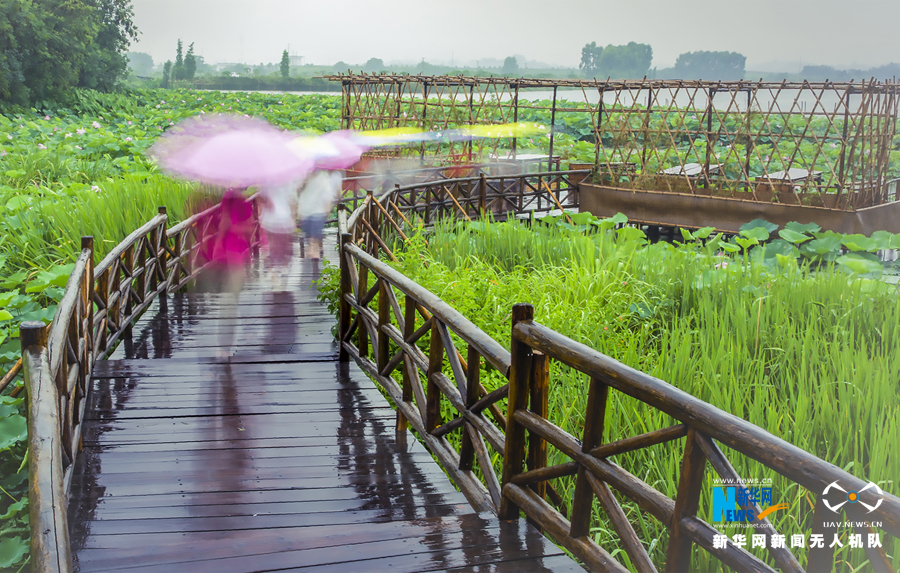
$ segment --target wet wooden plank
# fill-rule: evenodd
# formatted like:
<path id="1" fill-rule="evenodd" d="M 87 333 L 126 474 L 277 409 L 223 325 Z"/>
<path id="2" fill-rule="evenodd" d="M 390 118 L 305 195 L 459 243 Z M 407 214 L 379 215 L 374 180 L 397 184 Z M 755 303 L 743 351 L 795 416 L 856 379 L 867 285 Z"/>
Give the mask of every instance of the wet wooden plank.
<path id="1" fill-rule="evenodd" d="M 360 564 L 366 559 L 414 555 L 420 555 L 432 551 L 434 547 L 483 554 L 475 559 L 482 567 L 492 560 L 498 561 L 497 546 L 503 546 L 500 558 L 510 560 L 524 548 L 534 557 L 550 559 L 562 555 L 560 551 L 531 531 L 522 531 L 522 524 L 513 524 L 518 530 L 511 533 L 509 527 L 500 528 L 496 521 L 484 516 L 465 515 L 427 518 L 416 523 L 405 521 L 383 523 L 379 528 L 367 528 L 363 525 L 327 526 L 312 528 L 286 528 L 280 531 L 260 530 L 208 532 L 196 534 L 209 551 L 202 560 L 186 551 L 188 543 L 171 534 L 148 534 L 132 536 L 137 543 L 133 547 L 123 548 L 132 562 L 140 562 L 146 571 L 161 570 L 162 566 L 171 570 L 250 571 L 271 570 L 288 567 L 314 567 L 335 564 L 336 560 L 347 557 L 343 547 L 352 545 L 355 563 Z M 84 570 L 97 571 L 115 570 L 118 565 L 108 557 L 107 551 L 120 545 L 113 545 L 117 536 L 101 536 L 96 539 L 104 545 L 85 548 L 79 556 Z M 381 571 L 356 564 L 343 571 Z M 568 561 L 569 567 L 556 570 L 573 571 L 572 562 Z M 157 552 L 147 551 L 146 546 L 157 547 Z M 429 532 L 421 536 L 422 526 Z M 440 561 L 434 560 L 434 566 L 440 566 Z"/>

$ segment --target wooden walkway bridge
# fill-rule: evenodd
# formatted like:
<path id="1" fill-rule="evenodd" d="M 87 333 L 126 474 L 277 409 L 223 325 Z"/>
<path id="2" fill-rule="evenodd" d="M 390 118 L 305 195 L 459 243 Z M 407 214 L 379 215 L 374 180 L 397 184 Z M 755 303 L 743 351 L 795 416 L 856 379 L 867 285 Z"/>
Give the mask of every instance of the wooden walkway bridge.
<path id="1" fill-rule="evenodd" d="M 536 525 L 593 571 L 691 571 L 693 553 L 706 552 L 726 569 L 771 573 L 834 570 L 834 544 L 793 549 L 774 543 L 777 527 L 764 517 L 750 531 L 774 541 L 763 549 L 738 544 L 705 520 L 700 496 L 708 475 L 739 484 L 742 477 L 728 458 L 741 457 L 778 474 L 808 500 L 797 519 L 815 535 L 829 536 L 827 486 L 837 481 L 875 509 L 864 515 L 848 504 L 841 515 L 854 524 L 844 529 L 862 537 L 883 536 L 884 545 L 864 548 L 870 570 L 889 572 L 897 559 L 886 552 L 900 535 L 900 499 L 885 491 L 876 497 L 865 481 L 745 421 L 537 323 L 530 304 L 511 308 L 511 343 L 502 346 L 449 305 L 384 262 L 393 257 L 387 238 L 447 215 L 470 219 L 488 211 L 519 216 L 579 206 L 578 171 L 443 180 L 401 187 L 360 200 L 352 214 L 340 210 L 336 253 L 340 268 L 338 327 L 310 286 L 317 264 L 297 258 L 284 291 L 274 292 L 264 279 L 264 251 L 238 304 L 227 296 L 182 288 L 202 277 L 201 253 L 217 225 L 217 206 L 169 228 L 164 209 L 94 266 L 92 240 L 87 236 L 52 324 L 22 323 L 20 330 L 28 413 L 31 562 L 34 571 L 291 571 L 307 568 L 338 571 L 572 571 L 581 567 L 539 533 Z M 590 381 L 585 410 L 583 431 L 577 438 L 556 425 L 547 401 L 552 363 L 586 374 Z M 678 459 L 675 495 L 614 463 L 617 455 L 664 444 L 657 452 Z M 610 395 L 615 392 L 646 405 L 662 424 L 639 435 L 627 435 L 604 421 Z M 664 549 L 637 534 L 633 511 L 655 519 L 667 535 Z M 597 545 L 592 532 L 599 522 L 619 539 L 615 547 Z M 491 367 L 508 382 L 486 389 L 481 374 Z M 218 358 L 225 346 L 219 334 L 233 328 L 235 337 L 227 359 Z M 748 499 L 739 508 L 759 514 L 759 505 Z M 18 365 L 0 381 L 0 392 L 17 373 Z"/>
<path id="2" fill-rule="evenodd" d="M 293 262 L 284 290 L 275 293 L 266 275 L 264 253 L 234 310 L 231 294 L 182 293 L 154 303 L 134 328 L 133 337 L 94 370 L 83 434 L 83 450 L 74 468 L 69 511 L 73 556 L 77 571 L 128 571 L 257 572 L 314 568 L 319 571 L 573 571 L 582 569 L 523 520 L 502 524 L 495 515 L 475 512 L 410 432 L 395 433 L 395 411 L 354 363 L 340 363 L 331 329 L 335 321 L 315 295 L 319 261 L 298 258 Z M 225 360 L 215 357 L 222 352 L 221 332 L 234 328 L 234 344 Z"/>

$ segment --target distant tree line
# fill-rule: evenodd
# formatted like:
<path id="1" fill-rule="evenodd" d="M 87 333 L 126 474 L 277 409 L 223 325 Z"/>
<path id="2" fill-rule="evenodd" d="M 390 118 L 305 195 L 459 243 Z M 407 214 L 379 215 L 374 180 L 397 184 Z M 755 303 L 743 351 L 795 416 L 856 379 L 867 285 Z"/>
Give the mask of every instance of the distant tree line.
<path id="1" fill-rule="evenodd" d="M 804 66 L 801 73 L 806 79 L 824 81 L 824 80 L 837 81 L 866 80 L 873 78 L 881 80 L 885 80 L 895 78 L 900 78 L 900 64 L 896 63 L 891 63 L 878 67 L 870 68 L 866 70 L 858 69 L 849 69 L 843 70 L 825 65 L 810 65 Z"/>
<path id="2" fill-rule="evenodd" d="M 260 90 L 289 91 L 326 91 L 341 92 L 341 84 L 320 78 L 310 77 L 291 77 L 285 78 L 277 75 L 259 76 L 254 77 L 246 76 L 233 77 L 229 75 L 199 77 L 191 82 L 191 86 L 198 89 L 245 91 Z"/>
<path id="3" fill-rule="evenodd" d="M 83 87 L 106 91 L 112 89 L 126 72 L 128 61 L 124 54 L 131 42 L 137 38 L 138 30 L 133 22 L 133 10 L 131 0 L 0 0 L 0 101 L 23 105 L 54 98 L 73 87 Z"/>
<path id="4" fill-rule="evenodd" d="M 640 79 L 646 76 L 652 62 L 652 49 L 651 45 L 630 42 L 626 45 L 607 45 L 606 47 L 598 46 L 595 41 L 584 46 L 579 67 L 585 77 L 603 78 L 610 77 L 620 79 Z"/>
<path id="5" fill-rule="evenodd" d="M 746 57 L 736 52 L 718 51 L 697 51 L 680 54 L 676 60 L 674 68 L 675 75 L 679 78 L 688 79 L 734 80 L 739 80 L 743 78 L 745 70 Z"/>

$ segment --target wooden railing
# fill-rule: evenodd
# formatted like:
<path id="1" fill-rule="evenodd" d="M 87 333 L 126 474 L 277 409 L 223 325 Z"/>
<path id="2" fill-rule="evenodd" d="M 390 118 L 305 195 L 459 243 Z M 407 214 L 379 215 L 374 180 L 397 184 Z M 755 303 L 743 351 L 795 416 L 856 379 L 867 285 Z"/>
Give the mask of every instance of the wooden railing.
<path id="1" fill-rule="evenodd" d="M 395 258 L 385 237 L 404 239 L 414 217 L 432 222 L 440 210 L 463 218 L 476 206 L 487 212 L 477 193 L 463 192 L 453 196 L 451 180 L 410 188 L 398 188 L 377 199 L 372 193 L 350 216 L 340 212 L 340 303 L 339 336 L 341 360 L 354 359 L 384 390 L 398 407 L 398 430 L 412 426 L 476 510 L 493 510 L 503 519 L 515 519 L 522 513 L 595 571 L 627 571 L 623 565 L 589 536 L 595 496 L 599 500 L 633 567 L 642 572 L 656 571 L 648 552 L 613 493 L 613 489 L 659 521 L 670 532 L 664 568 L 669 572 L 689 571 L 695 545 L 737 571 L 805 571 L 788 548 L 768 546 L 769 562 L 721 537 L 722 533 L 697 516 L 707 461 L 722 479 L 738 485 L 741 478 L 718 444 L 787 478 L 817 497 L 812 521 L 814 534 L 824 533 L 826 487 L 835 481 L 859 493 L 867 483 L 741 419 L 534 322 L 531 305 L 516 305 L 512 310 L 512 343 L 508 351 L 456 310 L 378 257 Z M 591 377 L 583 436 L 574 437 L 553 423 L 547 405 L 551 359 Z M 611 461 L 611 457 L 685 438 L 674 499 Z M 643 434 L 604 441 L 604 417 L 610 391 L 619 391 L 675 419 L 676 425 Z M 545 188 L 524 177 L 496 189 L 494 199 L 520 217 L 547 197 Z M 894 538 L 900 537 L 900 499 L 884 492 L 880 506 L 863 518 Z M 826 538 L 825 547 L 810 549 L 805 572 L 831 571 L 835 555 Z M 479 381 L 482 360 L 510 381 L 490 392 Z M 881 547 L 865 547 L 872 571 L 892 571 L 890 560 Z M 549 480 L 575 475 L 574 498 L 563 501 Z M 547 465 L 548 444 L 570 459 L 566 463 Z M 777 534 L 768 518 L 753 524 L 757 533 Z M 855 531 L 865 538 L 876 530 L 862 525 Z M 859 500 L 876 505 L 870 489 Z M 573 174 L 558 173 L 559 183 L 570 182 Z M 494 456 L 502 460 L 501 476 L 495 471 Z M 461 439 L 450 442 L 448 434 L 458 430 Z M 743 510 L 761 511 L 756 504 L 742 505 Z M 863 522 L 851 507 L 846 516 Z M 560 184 L 560 193 L 574 190 Z"/>
<path id="2" fill-rule="evenodd" d="M 697 516 L 707 461 L 726 483 L 740 483 L 740 477 L 717 443 L 754 460 L 812 492 L 823 492 L 834 481 L 859 494 L 859 500 L 874 506 L 882 498 L 880 508 L 864 516 L 848 510 L 848 519 L 881 523 L 883 531 L 900 538 L 900 499 L 888 494 L 877 496 L 870 490 L 863 493 L 866 482 L 740 418 L 720 410 L 667 383 L 630 367 L 533 321 L 533 308 L 526 304 L 513 307 L 510 390 L 501 518 L 516 518 L 520 509 L 547 529 L 561 543 L 593 567 L 614 569 L 611 555 L 587 540 L 593 496 L 599 499 L 630 558 L 640 571 L 654 571 L 651 561 L 610 489 L 610 485 L 669 528 L 670 536 L 666 556 L 666 571 L 689 571 L 694 543 L 738 571 L 776 571 L 763 561 L 732 543 L 717 549 L 713 537 L 720 533 Z M 583 436 L 578 440 L 527 407 L 534 378 L 546 372 L 546 356 L 591 377 Z M 671 499 L 609 460 L 611 456 L 686 438 L 676 498 Z M 668 428 L 604 443 L 604 418 L 611 389 L 632 397 L 681 422 Z M 565 475 L 577 475 L 570 522 L 527 487 Z M 572 459 L 569 463 L 522 472 L 526 434 L 539 437 Z M 806 571 L 831 571 L 834 545 L 811 550 Z M 769 547 L 769 555 L 780 571 L 804 571 L 788 548 Z M 882 548 L 865 547 L 873 571 L 891 571 L 890 561 Z M 812 533 L 825 533 L 822 522 L 826 515 L 823 495 L 818 495 Z M 778 533 L 766 517 L 753 524 L 757 533 Z M 865 539 L 874 529 L 861 526 L 856 529 Z M 539 373 L 535 372 L 534 354 L 541 353 Z M 755 504 L 745 507 L 759 514 L 761 510 Z"/>
<path id="3" fill-rule="evenodd" d="M 554 210 L 575 209 L 579 206 L 577 183 L 588 175 L 589 171 L 556 171 L 514 176 L 487 176 L 453 179 L 399 187 L 390 192 L 390 201 L 406 214 L 416 213 L 427 226 L 446 213 L 452 213 L 461 218 L 470 220 L 484 213 L 499 215 L 511 213 L 517 215 L 546 213 Z"/>
<path id="4" fill-rule="evenodd" d="M 82 248 L 52 322 L 46 326 L 41 322 L 21 323 L 22 366 L 28 401 L 29 489 L 32 567 L 34 571 L 72 571 L 66 512 L 75 459 L 81 447 L 81 429 L 86 407 L 91 373 L 96 360 L 107 356 L 121 338 L 130 338 L 133 324 L 157 296 L 176 291 L 193 279 L 209 262 L 200 258 L 217 228 L 220 206 L 216 205 L 166 230 L 167 214 L 162 206 L 158 215 L 124 239 L 95 267 L 93 261 L 93 238 L 82 237 Z M 251 244 L 257 250 L 259 242 L 258 207 L 253 196 L 254 229 Z"/>

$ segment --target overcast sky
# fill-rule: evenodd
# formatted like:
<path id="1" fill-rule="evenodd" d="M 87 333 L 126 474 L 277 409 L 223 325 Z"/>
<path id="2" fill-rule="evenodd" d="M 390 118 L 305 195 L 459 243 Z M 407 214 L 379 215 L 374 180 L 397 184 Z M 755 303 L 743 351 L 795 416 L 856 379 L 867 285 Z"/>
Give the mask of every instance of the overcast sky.
<path id="1" fill-rule="evenodd" d="M 333 64 L 339 60 L 355 65 L 376 56 L 388 63 L 412 62 L 459 63 L 519 54 L 530 60 L 576 68 L 584 43 L 619 44 L 635 41 L 653 46 L 653 67 L 671 67 L 679 53 L 700 50 L 737 51 L 747 56 L 747 69 L 771 68 L 774 62 L 813 64 L 866 68 L 900 61 L 900 0 L 362 0 L 134 0 L 135 22 L 143 34 L 131 50 L 150 53 L 156 63 L 174 58 L 176 39 L 195 43 L 195 52 L 204 56 L 206 62 L 278 62 L 284 49 L 303 57 L 303 63 Z"/>

